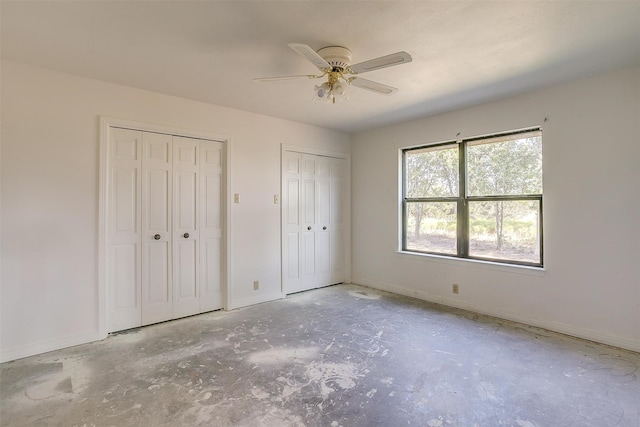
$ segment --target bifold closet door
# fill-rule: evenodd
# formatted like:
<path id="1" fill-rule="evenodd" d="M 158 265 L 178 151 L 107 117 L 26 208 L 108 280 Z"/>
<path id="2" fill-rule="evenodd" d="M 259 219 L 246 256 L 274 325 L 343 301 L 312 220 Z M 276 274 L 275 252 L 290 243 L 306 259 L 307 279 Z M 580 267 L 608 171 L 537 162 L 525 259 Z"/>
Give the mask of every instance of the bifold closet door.
<path id="1" fill-rule="evenodd" d="M 303 221 L 302 233 L 301 270 L 303 290 L 311 289 L 331 284 L 331 235 L 330 210 L 331 206 L 330 183 L 330 158 L 321 156 L 309 155 L 302 155 L 302 202 L 301 209 Z"/>
<path id="2" fill-rule="evenodd" d="M 174 243 L 173 262 L 174 271 L 173 278 L 173 317 L 178 318 L 202 312 L 223 308 L 222 279 L 222 201 L 223 143 L 173 136 L 174 203 L 173 238 Z"/>
<path id="3" fill-rule="evenodd" d="M 108 177 L 109 183 L 107 237 L 107 283 L 108 331 L 116 331 L 223 308 L 222 271 L 223 143 L 127 129 L 111 128 L 108 150 Z"/>
<path id="4" fill-rule="evenodd" d="M 344 159 L 287 151 L 283 152 L 283 193 L 282 197 L 283 231 L 283 286 L 285 294 L 307 290 L 344 281 L 344 229 L 344 200 L 345 172 Z"/>

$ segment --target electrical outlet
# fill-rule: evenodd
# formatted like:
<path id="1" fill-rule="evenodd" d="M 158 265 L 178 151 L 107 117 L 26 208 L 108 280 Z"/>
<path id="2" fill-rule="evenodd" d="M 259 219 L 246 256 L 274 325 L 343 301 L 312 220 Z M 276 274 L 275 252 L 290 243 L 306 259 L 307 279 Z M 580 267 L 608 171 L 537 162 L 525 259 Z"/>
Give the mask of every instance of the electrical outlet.
<path id="1" fill-rule="evenodd" d="M 452 293 L 457 294 L 459 294 L 459 285 L 457 284 L 453 284 L 452 287 Z"/>
<path id="2" fill-rule="evenodd" d="M 274 204 L 279 204 L 279 197 L 278 195 L 274 195 Z"/>
<path id="3" fill-rule="evenodd" d="M 234 203 L 239 203 L 240 201 L 240 197 L 239 193 L 235 193 L 234 196 Z"/>
<path id="4" fill-rule="evenodd" d="M 259 280 L 258 282 L 257 280 L 253 282 L 254 291 L 255 290 L 259 290 Z"/>

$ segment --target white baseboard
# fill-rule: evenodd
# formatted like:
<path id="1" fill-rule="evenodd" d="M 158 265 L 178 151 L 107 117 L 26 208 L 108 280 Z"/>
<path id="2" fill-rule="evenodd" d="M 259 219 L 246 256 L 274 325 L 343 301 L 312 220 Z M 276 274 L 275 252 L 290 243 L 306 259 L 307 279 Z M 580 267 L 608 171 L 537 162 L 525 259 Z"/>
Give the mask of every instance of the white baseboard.
<path id="1" fill-rule="evenodd" d="M 231 301 L 228 309 L 231 310 L 252 305 L 267 302 L 284 298 L 286 296 L 281 292 L 271 292 L 273 293 L 264 294 L 253 297 L 239 299 Z"/>
<path id="2" fill-rule="evenodd" d="M 75 335 L 36 342 L 21 346 L 5 349 L 0 349 L 0 363 L 6 362 L 31 356 L 65 348 L 96 341 L 101 339 L 100 335 L 98 331 Z"/>
<path id="3" fill-rule="evenodd" d="M 468 310 L 473 312 L 520 323 L 604 344 L 636 352 L 640 352 L 640 342 L 631 339 L 615 336 L 598 331 L 566 324 L 549 320 L 528 316 L 524 316 L 491 307 L 487 307 L 482 305 L 434 295 L 426 292 L 413 290 L 395 286 L 377 283 L 373 283 L 369 281 L 354 281 L 354 283 L 376 289 L 448 306 Z"/>

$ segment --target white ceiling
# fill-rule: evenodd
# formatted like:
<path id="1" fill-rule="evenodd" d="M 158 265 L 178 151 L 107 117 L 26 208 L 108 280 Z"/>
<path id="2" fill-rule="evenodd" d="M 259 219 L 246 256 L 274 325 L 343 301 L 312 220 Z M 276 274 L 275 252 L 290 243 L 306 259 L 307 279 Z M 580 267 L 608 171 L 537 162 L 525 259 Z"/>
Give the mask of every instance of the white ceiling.
<path id="1" fill-rule="evenodd" d="M 640 63 L 640 1 L 222 1 L 0 1 L 2 58 L 111 82 L 349 132 L 353 132 L 472 105 L 623 66 Z M 331 45 L 345 46 L 352 50 L 354 63 L 402 50 L 412 54 L 412 63 L 366 73 L 363 77 L 400 88 L 396 94 L 385 96 L 352 87 L 350 100 L 335 105 L 312 101 L 315 81 L 303 80 L 257 83 L 252 78 L 282 75 L 313 74 L 318 70 L 286 45 L 291 42 L 304 43 L 315 49 Z"/>

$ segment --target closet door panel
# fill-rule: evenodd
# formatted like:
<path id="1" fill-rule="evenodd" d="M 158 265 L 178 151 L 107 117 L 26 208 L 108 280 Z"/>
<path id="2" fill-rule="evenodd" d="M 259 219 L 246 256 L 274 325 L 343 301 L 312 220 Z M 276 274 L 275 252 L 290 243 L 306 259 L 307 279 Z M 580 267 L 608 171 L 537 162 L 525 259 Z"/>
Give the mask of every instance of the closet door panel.
<path id="1" fill-rule="evenodd" d="M 331 283 L 331 266 L 330 262 L 331 242 L 331 224 L 330 217 L 331 207 L 330 158 L 317 156 L 316 164 L 317 164 L 315 177 L 316 191 L 315 209 L 316 213 L 315 238 L 316 242 L 315 253 L 316 275 L 313 282 L 313 287 L 325 286 Z"/>
<path id="2" fill-rule="evenodd" d="M 200 227 L 200 310 L 204 312 L 223 308 L 222 270 L 223 220 L 222 212 L 223 182 L 223 143 L 208 141 L 201 141 L 200 146 L 200 200 L 201 204 Z"/>
<path id="3" fill-rule="evenodd" d="M 302 203 L 300 207 L 300 215 L 302 219 L 301 228 L 301 251 L 299 255 L 301 267 L 301 277 L 300 290 L 305 290 L 310 289 L 316 286 L 315 280 L 316 272 L 316 213 L 317 215 L 316 204 L 317 200 L 315 175 L 316 171 L 316 160 L 315 156 L 305 155 L 301 155 L 302 163 L 302 193 L 300 199 Z"/>
<path id="4" fill-rule="evenodd" d="M 170 304 L 171 300 L 171 290 L 169 284 L 170 274 L 169 265 L 163 261 L 170 258 L 168 241 L 155 245 L 148 245 L 147 250 L 144 256 L 149 260 L 148 265 L 151 266 L 158 262 L 162 262 L 163 268 L 149 268 L 147 272 L 148 281 L 154 285 L 147 288 L 146 300 L 147 305 L 143 307 L 143 310 L 148 310 L 150 306 L 161 304 Z M 166 320 L 171 318 L 170 309 L 166 317 L 161 320 Z M 149 313 L 145 313 L 147 318 L 149 317 Z"/>
<path id="5" fill-rule="evenodd" d="M 176 258 L 176 264 L 181 267 L 177 271 L 176 300 L 179 302 L 190 301 L 198 296 L 198 288 L 196 280 L 196 254 L 195 239 L 191 240 L 185 239 L 185 241 L 178 242 L 176 246 L 177 250 L 174 255 Z"/>
<path id="6" fill-rule="evenodd" d="M 284 257 L 285 267 L 283 270 L 285 273 L 285 293 L 295 292 L 300 290 L 300 243 L 301 236 L 300 209 L 300 183 L 301 179 L 297 167 L 292 174 L 286 177 L 285 190 L 285 199 L 283 208 L 285 215 L 285 226 L 287 230 L 284 240 L 286 244 L 284 252 Z"/>
<path id="7" fill-rule="evenodd" d="M 199 152 L 200 140 L 173 136 L 173 169 L 174 183 L 173 230 L 174 272 L 173 277 L 174 283 L 173 318 L 188 316 L 200 312 L 200 298 L 198 262 L 200 254 L 199 245 L 199 209 L 200 205 L 199 196 L 200 192 L 199 171 Z"/>
<path id="8" fill-rule="evenodd" d="M 139 212 L 138 204 L 139 170 L 134 167 L 130 168 L 126 167 L 114 167 L 112 174 L 113 178 L 112 185 L 113 190 L 111 224 L 111 233 L 113 238 L 129 240 L 135 239 L 139 234 L 137 217 Z"/>
<path id="9" fill-rule="evenodd" d="M 172 296 L 171 275 L 172 263 L 171 244 L 172 188 L 171 151 L 172 137 L 168 135 L 145 132 L 143 136 L 142 183 L 142 246 L 143 250 L 142 263 L 142 313 L 141 320 L 144 325 L 172 319 Z"/>
<path id="10" fill-rule="evenodd" d="M 346 160 L 336 158 L 331 159 L 330 170 L 330 217 L 331 243 L 330 257 L 331 271 L 331 284 L 344 282 L 346 273 L 345 263 L 346 231 L 345 209 L 346 203 L 345 197 L 346 191 Z"/>
<path id="11" fill-rule="evenodd" d="M 120 330 L 140 326 L 141 304 L 141 290 L 140 286 L 141 264 L 141 196 L 142 132 L 124 129 L 114 129 L 110 131 L 108 144 L 109 186 L 106 260 L 108 267 L 106 272 L 108 323 L 109 330 Z"/>
<path id="12" fill-rule="evenodd" d="M 133 244 L 125 244 L 121 245 L 113 245 L 111 252 L 112 269 L 109 275 L 113 281 L 111 312 L 117 316 L 119 312 L 125 312 L 131 310 L 137 310 L 138 306 L 137 283 L 138 260 L 137 253 L 137 245 Z M 133 324 L 134 327 L 137 320 Z"/>
<path id="13" fill-rule="evenodd" d="M 302 154 L 289 151 L 283 151 L 282 156 L 282 244 L 282 256 L 283 292 L 287 294 L 297 292 L 301 290 L 302 263 L 300 257 L 302 241 L 301 199 L 302 193 Z"/>

